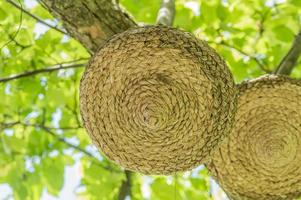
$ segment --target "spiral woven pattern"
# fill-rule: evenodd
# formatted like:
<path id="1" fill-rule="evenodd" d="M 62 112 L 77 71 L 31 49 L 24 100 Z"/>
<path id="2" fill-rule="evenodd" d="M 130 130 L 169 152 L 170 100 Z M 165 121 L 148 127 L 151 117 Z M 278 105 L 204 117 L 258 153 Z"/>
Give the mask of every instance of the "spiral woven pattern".
<path id="1" fill-rule="evenodd" d="M 234 116 L 233 112 L 236 108 L 236 91 L 232 76 L 224 62 L 213 49 L 190 34 L 176 29 L 159 26 L 152 26 L 133 29 L 117 35 L 108 41 L 92 58 L 85 72 L 81 82 L 80 91 L 81 112 L 85 127 L 93 141 L 106 156 L 120 165 L 127 169 L 147 174 L 171 174 L 175 172 L 188 170 L 202 163 L 217 145 L 229 132 Z"/>
<path id="2" fill-rule="evenodd" d="M 268 75 L 257 79 L 242 83 L 239 87 L 240 92 L 238 100 L 238 106 L 233 129 L 228 139 L 223 141 L 218 151 L 215 152 L 211 163 L 207 164 L 212 174 L 232 199 L 239 200 L 275 200 L 294 199 L 301 196 L 301 82 L 282 76 Z"/>

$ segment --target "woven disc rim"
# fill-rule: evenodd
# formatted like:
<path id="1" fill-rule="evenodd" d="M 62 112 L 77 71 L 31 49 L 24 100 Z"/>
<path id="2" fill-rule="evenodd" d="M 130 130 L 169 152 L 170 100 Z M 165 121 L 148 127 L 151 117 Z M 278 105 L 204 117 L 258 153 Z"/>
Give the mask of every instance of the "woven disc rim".
<path id="1" fill-rule="evenodd" d="M 239 92 L 237 111 L 233 128 L 228 138 L 222 142 L 219 148 L 214 154 L 210 162 L 206 165 L 213 176 L 229 196 L 232 199 L 250 200 L 261 199 L 271 200 L 290 199 L 294 199 L 301 196 L 301 96 L 301 81 L 280 75 L 267 75 L 252 80 L 243 82 L 238 86 Z"/>
<path id="2" fill-rule="evenodd" d="M 203 163 L 229 132 L 233 121 L 236 107 L 236 90 L 232 75 L 225 63 L 215 51 L 204 42 L 199 40 L 189 33 L 173 28 L 162 26 L 149 26 L 134 28 L 114 36 L 105 44 L 99 50 L 92 58 L 82 77 L 80 88 L 80 101 L 81 113 L 85 127 L 93 142 L 108 158 L 127 169 L 147 174 L 172 174 L 176 172 L 189 170 Z"/>

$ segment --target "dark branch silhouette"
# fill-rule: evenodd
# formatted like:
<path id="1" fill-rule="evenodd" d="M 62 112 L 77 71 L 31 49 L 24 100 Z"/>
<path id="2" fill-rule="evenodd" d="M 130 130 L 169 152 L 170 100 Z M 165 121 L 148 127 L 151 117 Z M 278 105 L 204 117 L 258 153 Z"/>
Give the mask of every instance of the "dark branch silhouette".
<path id="1" fill-rule="evenodd" d="M 121 173 L 122 173 L 122 170 L 117 169 L 110 165 L 106 165 L 106 164 L 102 162 L 91 153 L 78 145 L 75 145 L 69 142 L 68 141 L 68 140 L 52 131 L 53 130 L 77 130 L 83 128 L 81 127 L 61 127 L 55 128 L 57 127 L 51 127 L 41 124 L 36 123 L 32 124 L 33 123 L 27 123 L 19 121 L 14 121 L 16 122 L 11 122 L 3 123 L 5 122 L 0 122 L 0 131 L 4 130 L 4 129 L 19 125 L 26 127 L 37 127 L 54 137 L 59 141 L 63 143 L 67 146 L 76 150 L 77 151 L 82 153 L 91 158 L 93 163 L 103 168 L 112 172 Z"/>
<path id="2" fill-rule="evenodd" d="M 31 17 L 40 23 L 63 34 L 69 35 L 68 34 L 68 33 L 64 30 L 56 26 L 54 26 L 44 21 L 44 20 L 37 16 L 31 13 L 13 1 L 11 0 L 5 0 L 9 3 L 15 7 L 20 10 L 24 13 Z"/>
<path id="3" fill-rule="evenodd" d="M 276 74 L 280 74 L 289 75 L 292 71 L 294 67 L 295 67 L 299 57 L 300 57 L 301 51 L 301 29 L 298 34 L 297 34 L 289 51 L 288 52 L 281 61 L 280 63 L 274 72 Z"/>
<path id="4" fill-rule="evenodd" d="M 19 74 L 15 74 L 8 77 L 0 78 L 0 83 L 2 82 L 4 83 L 13 80 L 21 78 L 24 78 L 30 76 L 36 75 L 42 73 L 51 72 L 63 69 L 76 68 L 83 67 L 88 63 L 78 63 L 74 64 L 59 64 L 46 68 L 34 70 L 26 72 L 21 73 Z"/>
<path id="5" fill-rule="evenodd" d="M 120 187 L 119 191 L 118 200 L 125 200 L 127 196 L 131 196 L 131 186 L 132 172 L 127 170 L 125 170 L 124 173 L 125 173 L 126 179 L 124 180 L 123 181 Z"/>
<path id="6" fill-rule="evenodd" d="M 271 69 L 270 71 L 267 66 L 261 62 L 262 61 L 255 56 L 251 55 L 244 51 L 234 46 L 229 44 L 224 41 L 222 41 L 219 43 L 214 42 L 210 41 L 207 42 L 209 43 L 213 43 L 219 45 L 221 45 L 228 48 L 233 50 L 244 56 L 249 57 L 251 59 L 255 62 L 256 62 L 259 68 L 266 73 L 271 73 Z"/>

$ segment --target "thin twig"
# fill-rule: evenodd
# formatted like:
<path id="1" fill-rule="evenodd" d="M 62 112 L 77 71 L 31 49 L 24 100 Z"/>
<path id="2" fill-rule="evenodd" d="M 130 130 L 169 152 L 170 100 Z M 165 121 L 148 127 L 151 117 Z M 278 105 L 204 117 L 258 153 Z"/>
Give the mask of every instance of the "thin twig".
<path id="1" fill-rule="evenodd" d="M 52 25 L 44 21 L 44 20 L 37 16 L 31 13 L 13 1 L 11 0 L 5 0 L 9 3 L 15 7 L 22 11 L 26 14 L 34 19 L 40 23 L 61 33 L 64 34 L 68 35 L 68 34 L 65 30 L 58 28 L 60 27 L 54 26 Z"/>
<path id="2" fill-rule="evenodd" d="M 174 20 L 175 12 L 175 4 L 174 0 L 161 0 L 161 6 L 158 12 L 157 19 L 157 24 L 167 25 L 168 26 L 172 26 Z"/>
<path id="3" fill-rule="evenodd" d="M 20 122 L 18 121 L 14 122 L 4 123 L 0 123 L 0 131 L 5 130 L 3 129 L 9 128 L 16 125 L 20 124 Z"/>
<path id="4" fill-rule="evenodd" d="M 283 59 L 282 59 L 280 63 L 274 72 L 276 74 L 280 74 L 289 75 L 292 71 L 296 64 L 301 53 L 301 29 L 298 34 L 296 36 L 290 49 Z"/>
<path id="5" fill-rule="evenodd" d="M 9 81 L 13 80 L 30 76 L 36 75 L 42 73 L 51 72 L 63 69 L 76 68 L 83 67 L 88 63 L 77 63 L 75 64 L 59 64 L 46 68 L 34 70 L 26 72 L 21 73 L 19 74 L 15 74 L 8 77 L 0 78 L 0 83 L 3 82 L 3 83 Z"/>
<path id="6" fill-rule="evenodd" d="M 90 157 L 94 157 L 91 153 L 80 147 L 69 142 L 64 138 L 59 136 L 52 131 L 46 127 L 40 125 L 39 127 L 40 127 L 45 131 L 51 135 L 55 137 L 60 141 L 64 143 L 68 146 L 81 152 Z"/>
<path id="7" fill-rule="evenodd" d="M 83 128 L 81 126 L 69 127 L 68 126 L 64 127 L 59 127 L 59 128 L 47 126 L 45 125 L 37 124 L 27 123 L 19 121 L 15 121 L 13 122 L 9 122 L 3 123 L 5 122 L 0 122 L 0 124 L 4 129 L 7 128 L 14 127 L 12 126 L 19 125 L 26 126 L 37 127 L 41 128 L 42 127 L 46 128 L 50 130 L 70 130 L 79 129 Z"/>
<path id="8" fill-rule="evenodd" d="M 13 35 L 9 34 L 8 36 L 10 39 L 11 40 L 18 46 L 22 49 L 25 49 L 32 46 L 33 45 L 24 45 L 19 42 L 15 39 Z"/>
<path id="9" fill-rule="evenodd" d="M 118 200 L 125 200 L 127 196 L 131 197 L 131 184 L 132 186 L 131 180 L 132 172 L 127 170 L 125 170 L 124 173 L 125 173 L 126 179 L 124 180 L 123 181 L 120 187 L 119 191 Z"/>
<path id="10" fill-rule="evenodd" d="M 0 50 L 9 44 L 13 41 L 14 41 L 14 40 L 17 36 L 21 29 L 21 28 L 23 21 L 23 12 L 24 11 L 20 10 L 21 11 L 20 13 L 20 17 L 19 24 L 17 30 L 10 39 L 10 40 L 5 43 L 5 44 L 0 47 Z M 23 9 L 22 4 L 20 1 L 21 0 L 18 0 L 18 1 L 20 5 L 16 4 L 18 6 L 22 9 Z"/>
<path id="11" fill-rule="evenodd" d="M 14 122 L 10 122 L 6 123 L 0 122 L 0 128 L 1 131 L 7 128 L 9 128 L 16 125 L 20 125 L 26 127 L 37 127 L 43 130 L 47 133 L 58 139 L 58 141 L 59 141 L 72 148 L 79 152 L 80 152 L 93 159 L 92 162 L 97 165 L 105 169 L 113 172 L 120 173 L 123 171 L 116 169 L 109 165 L 107 166 L 96 158 L 93 154 L 77 145 L 75 145 L 67 141 L 65 138 L 58 135 L 54 132 L 51 130 L 58 129 L 65 130 L 76 129 L 74 130 L 79 129 L 83 127 L 61 127 L 57 128 L 53 127 L 49 127 L 45 125 L 41 124 L 35 124 L 25 123 L 20 121 L 16 121 Z"/>
<path id="12" fill-rule="evenodd" d="M 82 153 L 96 161 L 98 161 L 94 163 L 96 164 L 103 168 L 107 170 L 112 171 L 119 173 L 122 171 L 120 171 L 115 169 L 108 165 L 109 166 L 102 165 L 104 164 L 100 161 L 91 153 L 77 145 L 75 145 L 67 141 L 65 138 L 61 137 L 47 128 L 40 125 L 41 128 L 47 133 L 58 139 L 58 141 L 59 141 L 72 148 Z"/>
<path id="13" fill-rule="evenodd" d="M 221 45 L 236 51 L 237 52 L 244 56 L 248 57 L 256 62 L 260 69 L 265 72 L 267 73 L 271 73 L 271 70 L 268 69 L 267 66 L 266 66 L 262 63 L 260 59 L 259 59 L 255 56 L 251 55 L 240 49 L 234 46 L 229 44 L 224 41 L 220 42 L 221 43 L 211 42 L 209 40 L 209 43 L 214 43 L 218 45 Z"/>

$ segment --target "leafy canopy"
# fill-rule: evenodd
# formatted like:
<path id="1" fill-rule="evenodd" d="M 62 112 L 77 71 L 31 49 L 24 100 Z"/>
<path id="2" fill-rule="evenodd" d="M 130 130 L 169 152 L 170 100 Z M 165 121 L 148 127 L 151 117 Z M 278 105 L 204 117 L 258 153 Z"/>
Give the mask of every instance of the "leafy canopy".
<path id="1" fill-rule="evenodd" d="M 9 44 L 0 49 L 0 79 L 17 74 L 40 70 L 59 65 L 71 67 L 50 72 L 43 72 L 0 83 L 0 184 L 7 184 L 13 191 L 7 195 L 12 195 L 14 199 L 31 200 L 40 199 L 44 192 L 56 197 L 60 195 L 64 185 L 69 179 L 64 176 L 67 166 L 79 165 L 79 173 L 73 176 L 80 176 L 81 180 L 75 190 L 76 195 L 91 199 L 116 199 L 119 193 L 120 188 L 126 179 L 125 173 L 120 168 L 109 161 L 96 151 L 81 124 L 78 105 L 78 88 L 84 65 L 90 56 L 86 50 L 76 41 L 51 27 L 46 26 L 24 13 L 20 24 L 21 11 L 4 1 L 0 1 L 0 47 L 11 40 Z M 217 1 L 177 0 L 174 26 L 192 32 L 200 38 L 209 42 L 225 59 L 234 75 L 236 82 L 258 76 L 274 70 L 288 50 L 300 26 L 301 16 L 301 0 L 270 0 L 266 1 L 258 0 L 229 0 Z M 205 168 L 200 167 L 193 171 L 168 177 L 155 177 L 132 174 L 131 189 L 131 199 L 141 199 L 179 199 L 210 199 L 221 195 L 219 189 L 213 185 Z M 130 13 L 137 22 L 150 24 L 154 24 L 161 0 L 120 0 L 121 5 Z M 36 1 L 21 1 L 24 8 L 52 26 L 62 29 L 62 23 L 55 19 L 40 5 Z M 292 75 L 301 78 L 301 65 L 300 60 Z M 76 63 L 80 67 L 73 67 Z M 18 29 L 18 34 L 13 38 Z"/>

